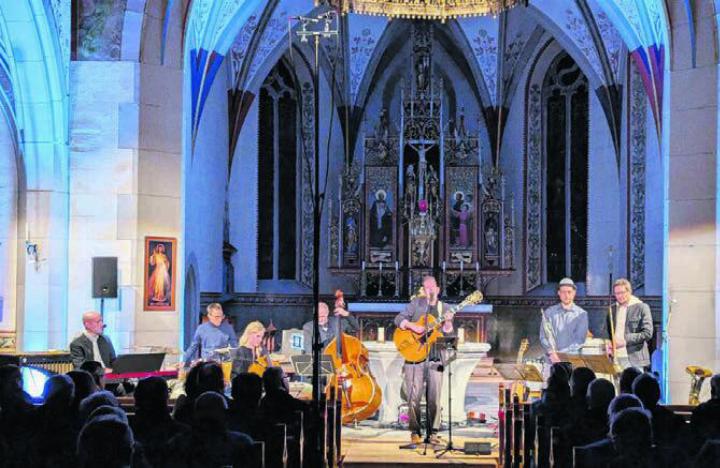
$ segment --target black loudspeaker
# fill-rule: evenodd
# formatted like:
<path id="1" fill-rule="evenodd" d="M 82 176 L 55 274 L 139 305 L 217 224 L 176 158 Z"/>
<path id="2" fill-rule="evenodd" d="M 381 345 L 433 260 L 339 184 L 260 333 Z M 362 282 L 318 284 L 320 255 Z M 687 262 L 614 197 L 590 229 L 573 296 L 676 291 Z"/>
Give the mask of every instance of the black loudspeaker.
<path id="1" fill-rule="evenodd" d="M 92 257 L 92 298 L 117 298 L 117 257 Z"/>

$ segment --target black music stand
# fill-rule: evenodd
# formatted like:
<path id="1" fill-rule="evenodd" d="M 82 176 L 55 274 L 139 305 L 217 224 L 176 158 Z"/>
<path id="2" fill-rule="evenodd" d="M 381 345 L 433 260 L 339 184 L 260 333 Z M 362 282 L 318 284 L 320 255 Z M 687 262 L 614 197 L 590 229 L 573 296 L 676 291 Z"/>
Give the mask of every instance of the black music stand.
<path id="1" fill-rule="evenodd" d="M 452 436 L 452 361 L 457 357 L 457 336 L 442 336 L 437 339 L 436 345 L 447 351 L 453 350 L 455 354 L 451 359 L 448 355 L 446 362 L 446 366 L 448 373 L 448 442 L 443 450 L 440 451 L 436 456 L 436 458 L 440 458 L 449 452 L 458 452 L 465 453 L 464 449 L 454 447 Z"/>
<path id="2" fill-rule="evenodd" d="M 308 354 L 302 354 L 300 355 L 295 355 L 290 357 L 293 367 L 297 375 L 303 377 L 312 377 L 313 373 L 313 362 L 312 355 Z M 331 357 L 327 355 L 321 355 L 320 366 L 319 372 L 321 377 L 326 377 L 334 374 L 335 370 L 333 361 Z"/>

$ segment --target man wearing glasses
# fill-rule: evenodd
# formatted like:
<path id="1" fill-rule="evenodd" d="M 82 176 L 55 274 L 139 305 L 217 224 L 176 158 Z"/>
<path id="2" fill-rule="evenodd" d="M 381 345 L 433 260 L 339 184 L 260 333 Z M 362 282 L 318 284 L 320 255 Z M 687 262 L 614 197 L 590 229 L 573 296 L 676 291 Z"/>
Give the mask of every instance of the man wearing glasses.
<path id="1" fill-rule="evenodd" d="M 184 355 L 184 363 L 188 364 L 199 356 L 202 359 L 212 358 L 217 349 L 231 347 L 236 348 L 238 345 L 237 337 L 233 328 L 230 324 L 224 321 L 224 313 L 221 305 L 217 303 L 213 303 L 207 306 L 207 312 L 208 322 L 201 324 L 197 329 L 190 345 Z"/>
<path id="2" fill-rule="evenodd" d="M 109 338 L 103 335 L 105 326 L 101 314 L 95 311 L 90 311 L 83 314 L 83 324 L 85 329 L 83 333 L 72 341 L 69 347 L 72 360 L 75 369 L 79 369 L 85 362 L 92 361 L 100 362 L 106 373 L 111 372 L 113 363 L 116 358 L 116 354 L 112 344 Z"/>

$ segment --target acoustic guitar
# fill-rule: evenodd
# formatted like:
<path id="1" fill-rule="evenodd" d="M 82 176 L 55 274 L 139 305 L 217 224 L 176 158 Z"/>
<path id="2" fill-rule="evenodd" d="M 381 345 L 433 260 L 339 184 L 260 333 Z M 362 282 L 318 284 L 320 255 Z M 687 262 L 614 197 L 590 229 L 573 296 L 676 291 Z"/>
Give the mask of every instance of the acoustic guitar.
<path id="1" fill-rule="evenodd" d="M 521 403 L 527 401 L 529 390 L 525 381 L 518 380 L 513 382 L 511 388 L 511 395 L 519 395 L 519 400 Z M 523 338 L 520 344 L 517 355 L 516 364 L 517 367 L 522 367 L 524 363 L 523 362 L 525 352 L 529 349 L 529 342 L 527 338 Z"/>
<path id="2" fill-rule="evenodd" d="M 248 372 L 257 375 L 262 378 L 264 373 L 268 367 L 272 367 L 276 365 L 269 356 L 265 355 L 261 355 L 248 367 Z"/>
<path id="3" fill-rule="evenodd" d="M 425 333 L 416 333 L 408 329 L 405 330 L 398 328 L 394 331 L 393 337 L 393 341 L 397 349 L 406 361 L 413 362 L 419 362 L 425 360 L 428 356 L 429 350 L 441 335 L 442 319 L 438 320 L 433 316 L 428 314 L 423 316 L 415 323 L 425 328 Z M 476 290 L 465 298 L 462 302 L 452 308 L 450 312 L 454 314 L 466 307 L 472 305 L 479 303 L 483 300 L 483 296 L 481 292 Z"/>

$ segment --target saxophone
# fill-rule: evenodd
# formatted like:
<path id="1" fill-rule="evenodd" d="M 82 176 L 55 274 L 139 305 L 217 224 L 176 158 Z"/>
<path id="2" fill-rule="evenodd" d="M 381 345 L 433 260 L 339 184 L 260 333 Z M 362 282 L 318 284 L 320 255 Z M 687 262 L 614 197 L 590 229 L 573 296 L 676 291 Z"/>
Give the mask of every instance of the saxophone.
<path id="1" fill-rule="evenodd" d="M 699 396 L 704 380 L 712 376 L 712 370 L 699 366 L 687 366 L 686 371 L 691 377 L 691 382 L 688 401 L 689 405 L 696 406 L 700 403 Z"/>

